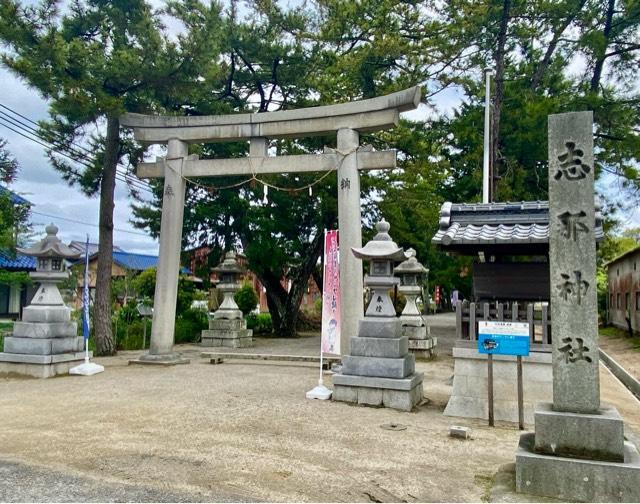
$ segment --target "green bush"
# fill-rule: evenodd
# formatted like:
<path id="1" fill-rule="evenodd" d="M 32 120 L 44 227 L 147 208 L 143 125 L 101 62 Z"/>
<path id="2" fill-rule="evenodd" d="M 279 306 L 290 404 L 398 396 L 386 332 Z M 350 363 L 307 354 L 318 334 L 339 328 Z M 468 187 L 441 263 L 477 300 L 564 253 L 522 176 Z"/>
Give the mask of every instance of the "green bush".
<path id="1" fill-rule="evenodd" d="M 138 350 L 142 349 L 144 334 L 144 321 L 139 319 L 129 322 L 118 320 L 116 338 L 116 346 L 117 350 Z M 151 323 L 147 321 L 147 335 L 145 344 L 145 348 L 149 347 L 151 328 Z"/>
<path id="2" fill-rule="evenodd" d="M 201 331 L 208 328 L 208 312 L 201 310 L 194 310 L 190 309 L 185 311 L 179 316 L 177 317 L 175 325 L 175 343 L 194 343 L 199 341 L 201 336 Z"/>
<path id="3" fill-rule="evenodd" d="M 260 334 L 264 335 L 273 333 L 273 326 L 271 316 L 269 313 L 261 313 L 259 314 L 249 314 L 246 318 L 247 324 L 247 328 L 253 330 L 254 335 Z"/>
<path id="4" fill-rule="evenodd" d="M 244 283 L 242 287 L 234 294 L 234 299 L 236 303 L 242 312 L 245 316 L 251 313 L 256 307 L 258 303 L 258 297 L 253 287 L 250 283 Z"/>

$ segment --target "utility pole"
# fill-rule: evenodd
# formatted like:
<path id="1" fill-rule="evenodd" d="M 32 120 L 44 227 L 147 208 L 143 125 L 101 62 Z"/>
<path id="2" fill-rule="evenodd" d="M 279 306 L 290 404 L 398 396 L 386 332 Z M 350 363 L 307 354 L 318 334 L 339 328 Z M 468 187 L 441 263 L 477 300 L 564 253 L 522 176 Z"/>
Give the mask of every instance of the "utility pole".
<path id="1" fill-rule="evenodd" d="M 490 154 L 490 127 L 491 119 L 490 108 L 491 88 L 490 81 L 493 74 L 493 70 L 490 66 L 484 69 L 485 77 L 485 110 L 484 133 L 484 147 L 483 170 L 483 182 L 482 203 L 489 203 L 493 198 L 491 188 L 493 184 L 490 185 L 490 179 L 492 179 L 492 170 L 490 164 L 491 155 Z"/>

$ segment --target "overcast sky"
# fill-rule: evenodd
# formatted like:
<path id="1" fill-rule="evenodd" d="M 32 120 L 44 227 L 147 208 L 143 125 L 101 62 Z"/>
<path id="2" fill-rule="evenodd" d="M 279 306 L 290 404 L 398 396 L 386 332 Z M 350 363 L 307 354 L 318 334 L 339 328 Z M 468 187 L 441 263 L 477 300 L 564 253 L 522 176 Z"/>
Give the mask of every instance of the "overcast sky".
<path id="1" fill-rule="evenodd" d="M 12 190 L 22 195 L 33 204 L 32 222 L 37 233 L 43 233 L 44 226 L 53 221 L 60 227 L 59 237 L 66 242 L 73 240 L 86 240 L 87 233 L 91 242 L 98 242 L 99 198 L 87 198 L 77 188 L 69 187 L 53 169 L 48 162 L 43 147 L 18 135 L 0 124 L 0 137 L 8 140 L 8 148 L 18 160 L 20 165 L 17 181 L 11 186 Z M 157 241 L 145 235 L 142 231 L 134 229 L 130 223 L 131 213 L 130 207 L 131 199 L 124 183 L 119 181 L 116 187 L 114 221 L 114 244 L 129 252 L 157 254 L 158 248 Z M 47 118 L 47 103 L 3 67 L 0 71 L 0 103 L 35 121 Z M 448 112 L 459 102 L 460 98 L 453 90 L 436 95 L 434 101 L 439 112 Z M 598 181 L 598 188 L 610 195 L 620 194 L 617 180 L 611 176 Z M 622 215 L 624 226 L 640 226 L 640 216 L 637 208 Z M 403 115 L 414 120 L 425 120 L 432 112 L 422 104 L 419 109 Z"/>

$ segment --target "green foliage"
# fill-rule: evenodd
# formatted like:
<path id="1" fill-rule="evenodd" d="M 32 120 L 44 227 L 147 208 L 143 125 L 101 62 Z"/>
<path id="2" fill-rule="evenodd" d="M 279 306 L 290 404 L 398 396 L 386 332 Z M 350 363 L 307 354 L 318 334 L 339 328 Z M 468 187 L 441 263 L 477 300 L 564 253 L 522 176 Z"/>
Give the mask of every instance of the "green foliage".
<path id="1" fill-rule="evenodd" d="M 248 282 L 243 284 L 241 288 L 235 293 L 234 298 L 236 303 L 242 312 L 245 316 L 252 312 L 256 307 L 258 303 L 258 297 L 252 285 Z"/>
<path id="2" fill-rule="evenodd" d="M 155 267 L 144 270 L 132 279 L 131 283 L 134 290 L 138 296 L 148 298 L 153 298 L 155 291 L 155 286 L 157 270 Z"/>
<path id="3" fill-rule="evenodd" d="M 201 310 L 188 309 L 176 318 L 175 329 L 175 343 L 194 343 L 200 341 L 201 331 L 208 328 L 208 313 Z"/>
<path id="4" fill-rule="evenodd" d="M 0 269 L 0 284 L 7 285 L 32 285 L 32 280 L 27 272 L 17 272 Z"/>
<path id="5" fill-rule="evenodd" d="M 249 314 L 246 318 L 247 324 L 247 328 L 253 330 L 254 335 L 260 335 L 264 336 L 272 334 L 274 329 L 271 316 L 269 313 L 261 313 L 259 314 Z"/>

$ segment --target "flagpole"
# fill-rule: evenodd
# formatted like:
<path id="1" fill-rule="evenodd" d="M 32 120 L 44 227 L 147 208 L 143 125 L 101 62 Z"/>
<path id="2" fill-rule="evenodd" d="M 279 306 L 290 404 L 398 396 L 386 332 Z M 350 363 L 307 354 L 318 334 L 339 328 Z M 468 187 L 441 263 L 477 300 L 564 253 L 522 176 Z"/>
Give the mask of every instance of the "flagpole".
<path id="1" fill-rule="evenodd" d="M 306 393 L 306 399 L 312 399 L 329 400 L 333 392 L 326 387 L 325 388 L 323 377 L 323 338 L 322 336 L 323 332 L 321 327 L 320 350 L 320 364 L 318 385 Z M 323 276 L 322 301 L 324 306 L 325 300 L 326 278 L 327 249 L 327 229 L 324 229 L 323 258 Z"/>
<path id="2" fill-rule="evenodd" d="M 104 371 L 104 367 L 98 364 L 90 362 L 89 351 L 88 347 L 90 330 L 89 325 L 89 309 L 90 301 L 89 278 L 89 236 L 87 233 L 85 252 L 83 288 L 83 305 L 82 316 L 83 334 L 85 345 L 85 354 L 84 363 L 69 370 L 69 374 L 90 376 Z"/>
<path id="3" fill-rule="evenodd" d="M 323 289 L 322 294 L 323 298 L 322 300 L 324 304 L 324 292 L 326 276 L 325 274 L 326 268 L 326 244 L 327 230 L 325 227 L 324 231 L 323 254 L 323 263 L 322 261 L 323 269 Z M 319 380 L 318 382 L 319 386 L 324 387 L 323 374 L 323 351 L 322 332 L 321 330 L 320 353 L 320 369 Z"/>

